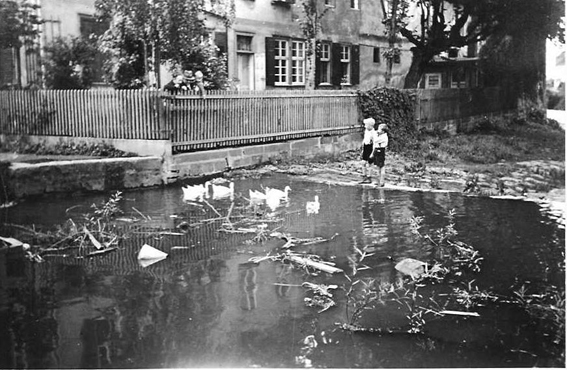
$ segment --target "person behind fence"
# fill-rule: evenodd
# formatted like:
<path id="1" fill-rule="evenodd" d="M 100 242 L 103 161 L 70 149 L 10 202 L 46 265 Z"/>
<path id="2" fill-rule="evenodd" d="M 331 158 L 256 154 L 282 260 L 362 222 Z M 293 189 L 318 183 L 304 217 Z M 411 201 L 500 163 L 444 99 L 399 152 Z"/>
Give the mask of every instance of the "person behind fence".
<path id="1" fill-rule="evenodd" d="M 188 90 L 188 88 L 184 81 L 184 79 L 183 75 L 177 75 L 168 83 L 164 86 L 164 91 L 168 92 L 172 94 L 177 94 Z"/>
<path id="2" fill-rule="evenodd" d="M 378 168 L 378 172 L 377 179 L 374 183 L 382 187 L 385 185 L 385 156 L 386 148 L 389 142 L 389 138 L 387 133 L 387 129 L 388 129 L 386 124 L 379 124 L 378 128 L 373 145 L 373 151 L 370 157 Z"/>
<path id="3" fill-rule="evenodd" d="M 184 82 L 188 89 L 188 90 L 193 91 L 195 87 L 196 81 L 196 79 L 194 75 L 192 70 L 185 70 L 183 73 L 184 78 Z"/>
<path id="4" fill-rule="evenodd" d="M 205 96 L 204 77 L 203 73 L 199 70 L 198 69 L 195 73 L 195 91 L 199 92 L 200 96 L 204 98 Z"/>
<path id="5" fill-rule="evenodd" d="M 375 125 L 375 120 L 372 118 L 365 118 L 363 121 L 365 128 L 363 140 L 362 145 L 362 160 L 364 161 L 363 168 L 363 178 L 361 183 L 371 183 L 371 169 L 370 167 L 373 162 L 372 156 L 374 147 L 373 143 L 377 138 L 377 133 L 374 127 Z"/>

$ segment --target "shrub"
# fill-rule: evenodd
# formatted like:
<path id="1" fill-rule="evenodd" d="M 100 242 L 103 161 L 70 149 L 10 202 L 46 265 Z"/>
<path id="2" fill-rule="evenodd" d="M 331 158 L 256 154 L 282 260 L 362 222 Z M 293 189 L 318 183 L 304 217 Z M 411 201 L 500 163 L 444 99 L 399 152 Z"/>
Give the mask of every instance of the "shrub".
<path id="1" fill-rule="evenodd" d="M 379 87 L 366 91 L 358 91 L 360 107 L 363 117 L 371 117 L 375 119 L 377 125 L 384 123 L 388 125 L 389 147 L 393 152 L 400 152 L 404 150 L 417 147 L 420 134 L 414 119 L 415 95 L 409 91 L 383 87 Z"/>
<path id="2" fill-rule="evenodd" d="M 73 38 L 67 39 L 61 38 L 57 38 L 49 45 L 45 47 L 47 57 L 44 64 L 45 70 L 45 80 L 47 88 L 56 89 L 88 89 L 92 85 L 93 79 L 92 64 L 96 54 L 96 47 L 92 41 L 82 38 Z"/>

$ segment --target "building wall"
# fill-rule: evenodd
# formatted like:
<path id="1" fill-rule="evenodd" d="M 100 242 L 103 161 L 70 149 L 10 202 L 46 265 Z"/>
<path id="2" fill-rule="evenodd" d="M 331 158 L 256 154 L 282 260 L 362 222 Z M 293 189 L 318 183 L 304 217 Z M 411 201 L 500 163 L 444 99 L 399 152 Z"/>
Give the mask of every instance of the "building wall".
<path id="1" fill-rule="evenodd" d="M 349 1 L 335 0 L 333 6 L 326 6 L 323 1 L 318 1 L 318 12 L 326 11 L 321 20 L 321 30 L 318 37 L 319 41 L 356 45 L 360 47 L 359 71 L 360 75 L 359 83 L 356 87 L 364 89 L 385 85 L 385 76 L 387 69 L 387 61 L 381 54 L 388 46 L 385 27 L 382 23 L 383 16 L 380 1 L 360 1 L 358 9 L 351 9 Z M 236 18 L 230 29 L 227 30 L 229 77 L 234 78 L 238 75 L 236 43 L 237 35 L 253 36 L 254 90 L 266 90 L 266 37 L 281 36 L 303 39 L 304 36 L 299 26 L 299 20 L 303 18 L 303 11 L 300 0 L 293 4 L 275 3 L 271 1 L 236 0 Z M 399 62 L 393 65 L 392 72 L 393 76 L 391 85 L 397 87 L 403 87 L 403 79 L 411 63 L 410 44 L 401 40 L 397 46 L 403 51 Z M 379 63 L 374 62 L 374 48 L 379 48 L 380 58 Z"/>
<path id="2" fill-rule="evenodd" d="M 76 37 L 80 35 L 80 15 L 94 16 L 95 12 L 94 0 L 41 0 L 41 17 L 46 21 L 43 26 L 42 34 L 43 42 L 47 43 L 58 37 Z"/>

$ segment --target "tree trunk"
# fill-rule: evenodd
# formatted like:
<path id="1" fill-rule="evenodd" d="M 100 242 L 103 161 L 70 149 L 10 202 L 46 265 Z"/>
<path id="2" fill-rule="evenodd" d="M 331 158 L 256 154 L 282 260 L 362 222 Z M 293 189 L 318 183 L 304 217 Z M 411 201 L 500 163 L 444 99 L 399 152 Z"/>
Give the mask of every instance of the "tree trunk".
<path id="1" fill-rule="evenodd" d="M 416 48 L 412 48 L 412 62 L 410 66 L 409 70 L 405 78 L 404 85 L 404 89 L 413 89 L 417 88 L 420 80 L 423 74 L 424 69 L 426 62 L 422 51 Z"/>
<path id="2" fill-rule="evenodd" d="M 314 90 L 316 85 L 315 77 L 316 59 L 316 39 L 310 39 L 307 41 L 308 45 L 307 49 L 308 51 L 308 57 L 306 63 L 307 63 L 306 68 L 306 90 Z"/>
<path id="3" fill-rule="evenodd" d="M 396 26 L 396 19 L 398 3 L 398 0 L 393 0 L 391 5 L 390 18 L 390 22 L 388 32 L 388 43 L 391 51 L 395 46 L 396 36 L 397 31 Z M 386 85 L 390 86 L 392 78 L 393 58 L 387 58 L 387 70 L 385 78 Z"/>

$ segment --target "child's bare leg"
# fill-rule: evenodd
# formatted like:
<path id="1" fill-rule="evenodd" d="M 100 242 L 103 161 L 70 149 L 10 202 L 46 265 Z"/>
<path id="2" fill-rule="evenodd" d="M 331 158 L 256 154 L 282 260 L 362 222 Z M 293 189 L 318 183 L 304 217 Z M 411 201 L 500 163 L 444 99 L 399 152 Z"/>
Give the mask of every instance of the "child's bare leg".
<path id="1" fill-rule="evenodd" d="M 385 166 L 384 166 L 380 168 L 380 186 L 384 186 L 385 184 Z"/>
<path id="2" fill-rule="evenodd" d="M 381 181 L 381 168 L 379 167 L 378 166 L 376 179 L 373 183 L 373 184 L 378 185 L 380 185 Z"/>

